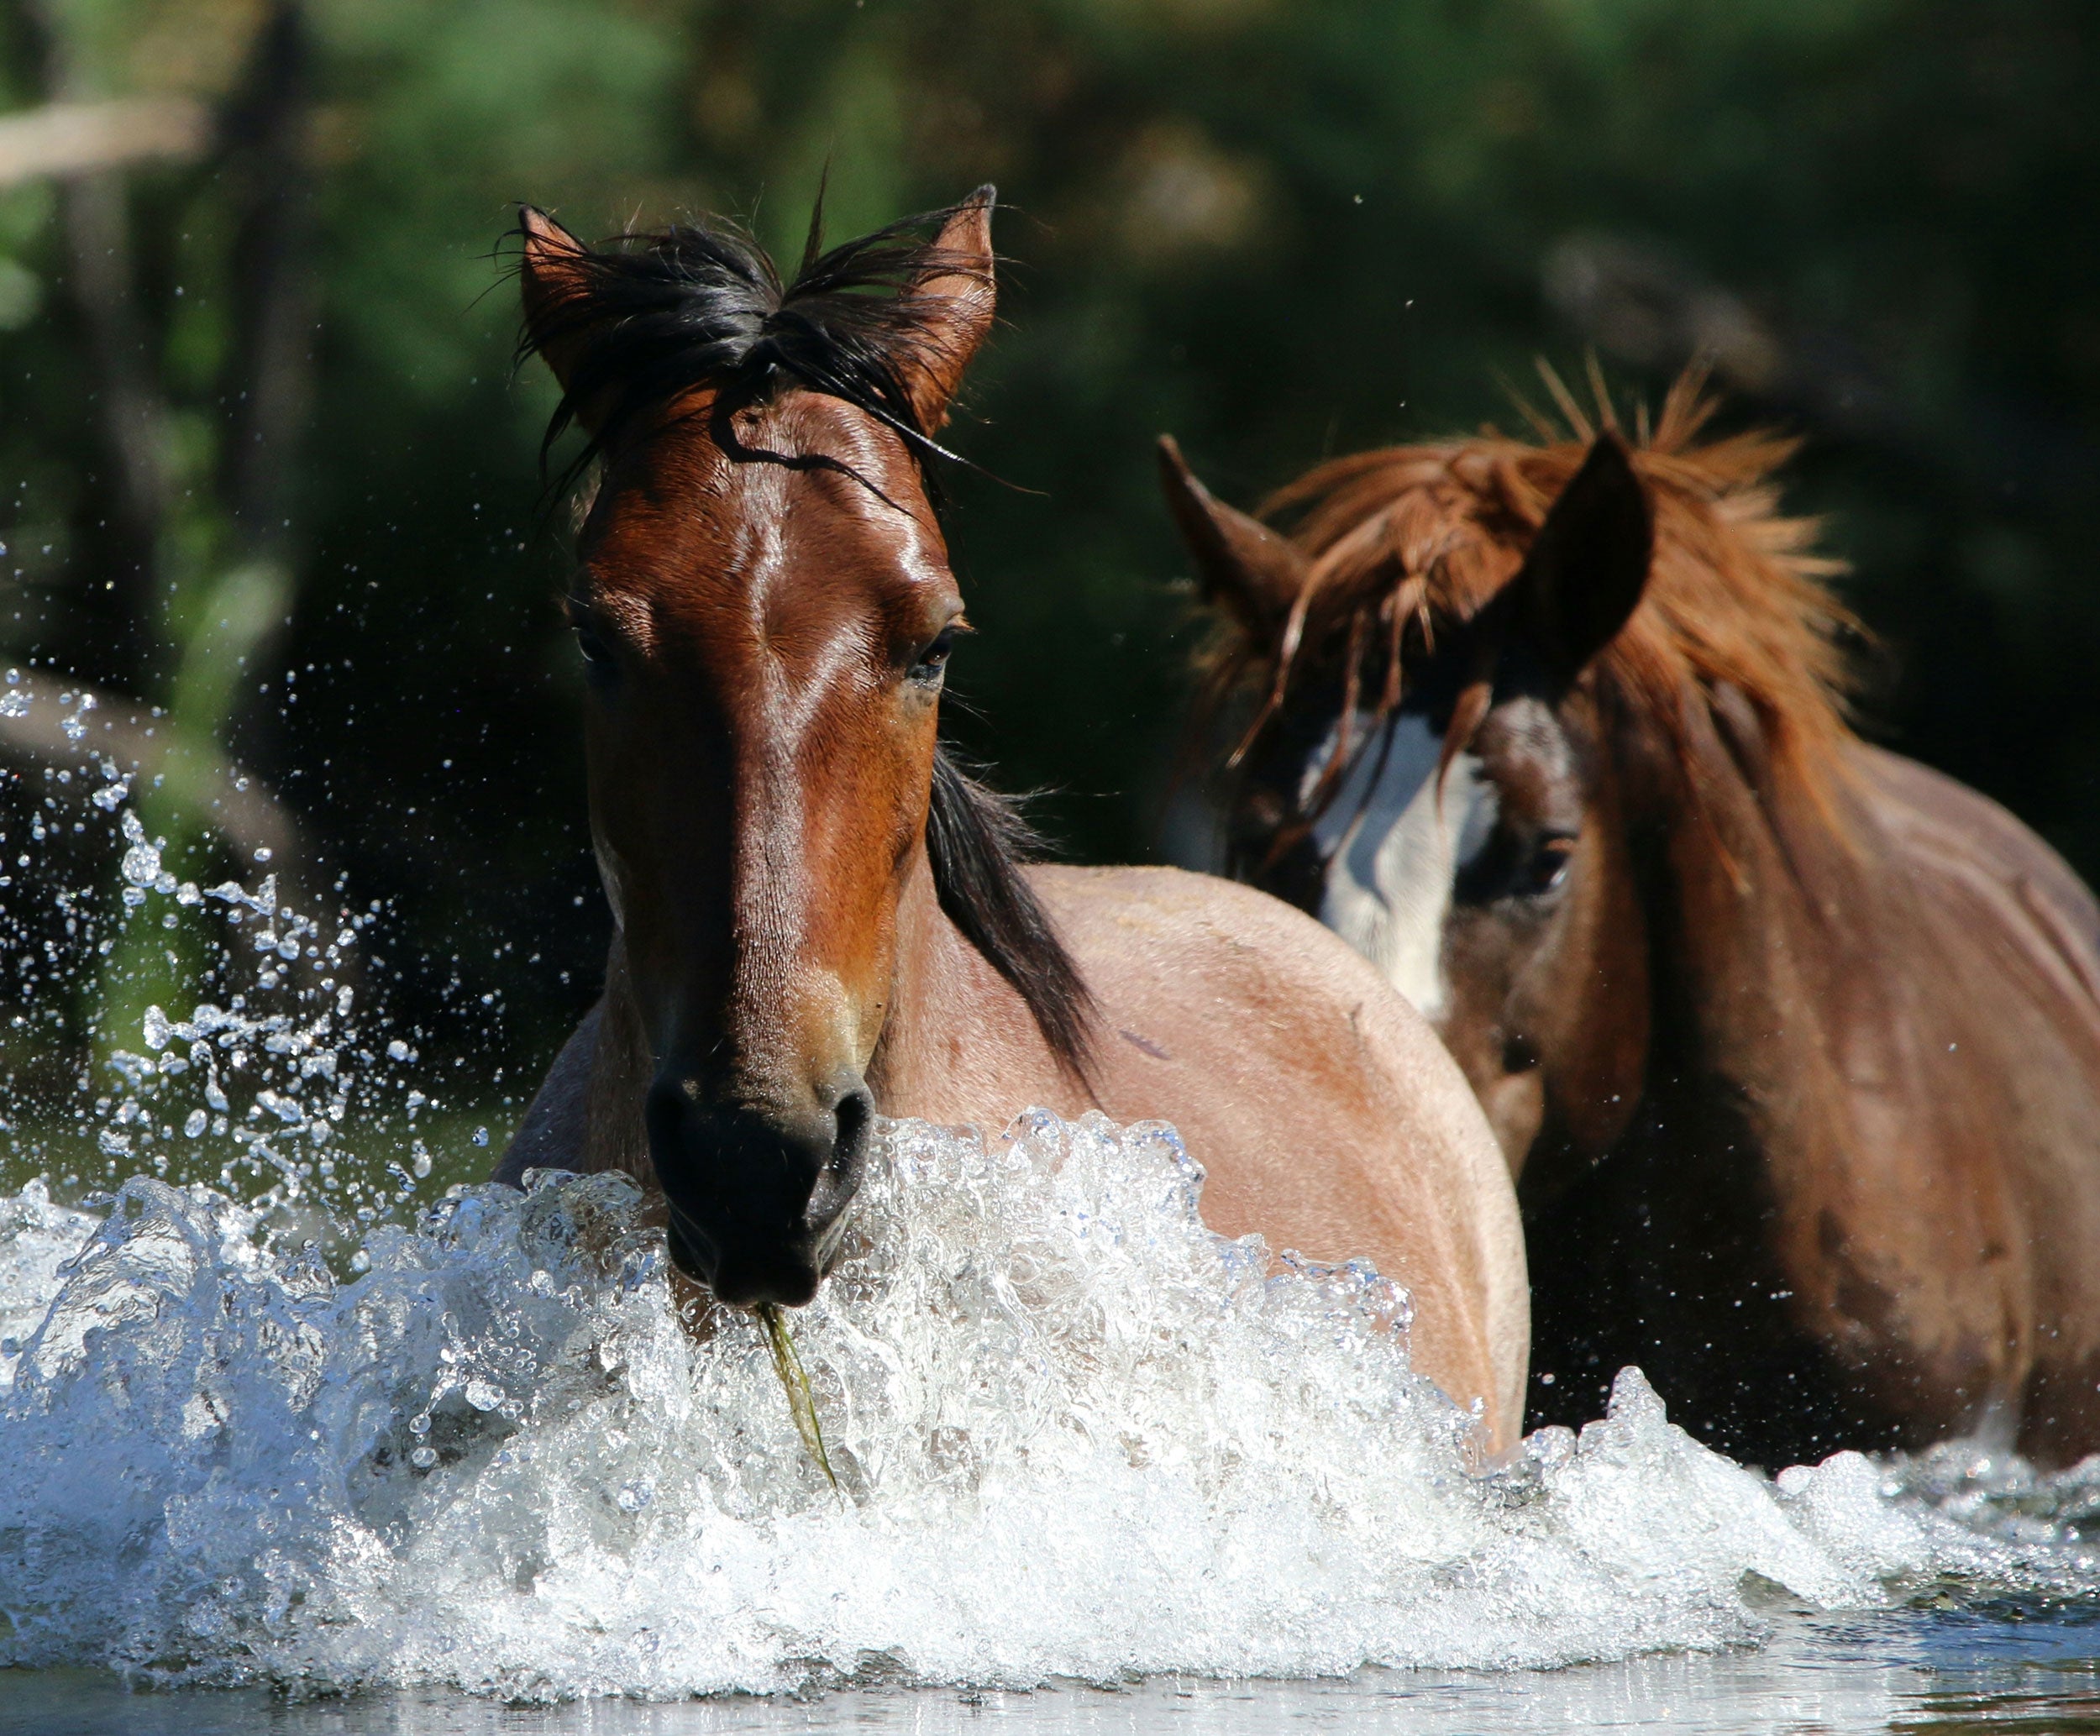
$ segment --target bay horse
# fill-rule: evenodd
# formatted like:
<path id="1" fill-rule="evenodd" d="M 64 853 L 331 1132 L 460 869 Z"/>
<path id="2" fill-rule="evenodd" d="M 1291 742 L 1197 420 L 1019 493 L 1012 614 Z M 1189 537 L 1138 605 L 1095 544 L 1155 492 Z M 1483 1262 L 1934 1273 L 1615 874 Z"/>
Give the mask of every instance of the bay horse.
<path id="1" fill-rule="evenodd" d="M 898 224 L 827 253 L 812 244 L 790 283 L 752 243 L 727 229 L 682 225 L 590 249 L 539 211 L 522 213 L 522 352 L 543 357 L 562 389 L 548 438 L 580 423 L 600 479 L 583 525 L 567 606 L 584 669 L 591 831 L 615 925 L 602 998 L 560 1053 L 496 1173 L 515 1183 L 529 1167 L 627 1172 L 658 1203 L 675 1270 L 725 1304 L 805 1304 L 837 1256 L 877 1114 L 1000 1130 L 1026 1108 L 1173 1121 L 1208 1174 L 1200 1208 L 1210 1228 L 1325 1261 L 1362 1256 L 1412 1293 L 1414 1366 L 1479 1414 L 1489 1453 L 1515 1440 L 1529 1337 L 1521 1228 L 1506 1167 L 1466 1082 L 1426 1024 L 1351 949 L 1298 910 L 1247 887 L 1168 868 L 1032 866 L 1018 815 L 948 755 L 936 734 L 946 663 L 967 626 L 928 489 L 937 432 L 995 312 L 989 187 L 922 229 Z"/>
<path id="2" fill-rule="evenodd" d="M 1600 385 L 1596 422 L 1559 387 L 1574 438 L 1479 438 L 1367 452 L 1322 464 L 1275 497 L 1290 536 L 1212 497 L 1164 439 L 1162 476 L 1205 594 L 1226 626 L 1205 715 L 1239 694 L 1240 762 L 1218 797 L 1228 869 L 1322 916 L 1431 1018 L 1473 1083 L 1520 1186 L 1534 1291 L 1533 1421 L 1581 1422 L 1617 1367 L 1639 1362 L 1683 1423 L 1737 1456 L 1772 1466 L 1967 1435 L 2054 1465 L 2100 1446 L 2100 907 L 2051 849 L 1983 795 L 1861 739 L 1850 726 L 1851 620 L 1830 592 L 1810 523 L 1779 514 L 1774 479 L 1792 447 L 1766 432 L 1707 438 L 1711 406 L 1688 377 L 1635 446 L 1623 438 Z"/>

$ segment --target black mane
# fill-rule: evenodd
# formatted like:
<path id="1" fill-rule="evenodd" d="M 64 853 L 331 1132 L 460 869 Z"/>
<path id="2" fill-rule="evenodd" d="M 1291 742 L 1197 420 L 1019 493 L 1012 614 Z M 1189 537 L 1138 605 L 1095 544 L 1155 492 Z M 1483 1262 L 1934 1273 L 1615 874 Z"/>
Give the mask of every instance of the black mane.
<path id="1" fill-rule="evenodd" d="M 932 496 L 932 457 L 954 458 L 920 425 L 904 377 L 919 358 L 936 359 L 940 341 L 913 286 L 932 275 L 979 273 L 982 265 L 911 238 L 953 211 L 905 220 L 827 252 L 819 252 L 815 223 L 801 269 L 785 286 L 765 251 L 736 230 L 682 225 L 620 239 L 575 259 L 580 286 L 520 338 L 520 360 L 556 344 L 574 345 L 576 354 L 542 445 L 542 460 L 587 403 L 594 422 L 586 446 L 562 478 L 572 481 L 624 428 L 698 386 L 716 390 L 716 432 L 726 435 L 727 414 L 793 385 L 833 396 L 875 417 L 906 440 Z M 966 775 L 943 747 L 937 750 L 926 839 L 939 905 L 963 936 L 1022 999 L 1057 1061 L 1083 1084 L 1089 1080 L 1094 998 L 1022 870 L 1042 848 L 1013 801 Z M 731 458 L 755 458 L 728 438 L 717 440 Z"/>
<path id="2" fill-rule="evenodd" d="M 1043 854 L 1042 841 L 1014 803 L 964 774 L 944 746 L 937 748 L 926 839 L 939 905 L 970 943 L 1021 995 L 1053 1055 L 1081 1083 L 1089 1083 L 1095 1002 L 1080 972 L 1058 938 L 1049 916 L 1021 871 L 1023 863 Z"/>

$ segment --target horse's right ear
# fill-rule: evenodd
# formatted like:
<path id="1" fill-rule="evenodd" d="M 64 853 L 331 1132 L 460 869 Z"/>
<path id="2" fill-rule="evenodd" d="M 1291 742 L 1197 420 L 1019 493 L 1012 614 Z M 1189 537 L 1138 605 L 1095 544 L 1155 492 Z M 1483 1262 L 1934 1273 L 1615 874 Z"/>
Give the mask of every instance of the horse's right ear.
<path id="1" fill-rule="evenodd" d="M 932 265 L 911 286 L 911 297 L 920 307 L 925 343 L 907 358 L 902 380 L 920 429 L 930 435 L 942 427 L 967 365 L 992 328 L 995 306 L 995 263 L 991 244 L 991 218 L 996 199 L 996 188 L 986 183 L 955 207 L 928 249 Z"/>
<path id="2" fill-rule="evenodd" d="M 1274 641 L 1303 588 L 1310 563 L 1305 554 L 1268 526 L 1217 500 L 1190 472 L 1173 437 L 1162 434 L 1158 447 L 1162 485 L 1175 522 L 1194 561 L 1200 597 L 1206 603 L 1223 610 L 1256 639 Z"/>
<path id="3" fill-rule="evenodd" d="M 1520 606 L 1519 627 L 1559 685 L 1570 684 L 1625 624 L 1637 606 L 1646 585 L 1653 553 L 1652 517 L 1648 496 L 1618 435 L 1608 431 L 1598 434 L 1583 464 L 1547 511 L 1514 587 Z"/>
<path id="4" fill-rule="evenodd" d="M 543 211 L 528 205 L 521 207 L 519 223 L 522 246 L 519 270 L 526 345 L 543 359 L 566 394 L 582 349 L 587 325 L 583 315 L 587 291 L 586 249 L 582 243 Z"/>

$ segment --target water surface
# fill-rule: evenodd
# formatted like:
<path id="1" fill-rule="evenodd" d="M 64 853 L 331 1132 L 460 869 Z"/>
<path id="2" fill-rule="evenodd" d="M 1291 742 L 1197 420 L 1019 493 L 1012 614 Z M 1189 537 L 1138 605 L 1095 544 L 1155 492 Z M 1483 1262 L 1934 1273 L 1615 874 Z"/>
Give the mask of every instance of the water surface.
<path id="1" fill-rule="evenodd" d="M 1257 1736 L 1292 1730 L 1382 1730 L 1404 1736 L 1667 1729 L 1698 1736 L 1767 1736 L 1772 1733 L 2100 1731 L 2100 1607 L 2087 1606 L 1964 1615 L 1917 1613 L 1789 1621 L 1761 1648 L 1712 1655 L 1653 1657 L 1535 1673 L 1364 1671 L 1339 1681 L 1222 1682 L 1173 1677 L 1109 1688 L 1064 1683 L 1032 1691 L 880 1689 L 828 1693 L 807 1701 L 743 1697 L 666 1705 L 617 1701 L 517 1708 L 432 1691 L 292 1703 L 265 1692 L 128 1693 L 101 1674 L 0 1672 L 0 1730 L 55 1736 L 749 1736 L 822 1732 L 908 1732 L 918 1736 L 1130 1736 L 1164 1730 Z"/>

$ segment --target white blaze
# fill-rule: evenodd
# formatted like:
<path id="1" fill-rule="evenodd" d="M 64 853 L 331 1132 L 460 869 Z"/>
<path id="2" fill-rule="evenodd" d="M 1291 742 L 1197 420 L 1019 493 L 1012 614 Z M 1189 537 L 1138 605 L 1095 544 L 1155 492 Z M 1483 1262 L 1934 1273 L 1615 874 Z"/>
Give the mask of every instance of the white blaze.
<path id="1" fill-rule="evenodd" d="M 1495 817 L 1495 793 L 1481 776 L 1478 758 L 1462 752 L 1452 763 L 1439 799 L 1436 774 L 1443 739 L 1423 717 L 1409 715 L 1397 721 L 1389 752 L 1374 735 L 1313 830 L 1327 864 L 1320 919 L 1373 963 L 1425 1016 L 1436 1017 L 1443 1009 L 1446 989 L 1441 961 L 1443 934 L 1458 868 L 1481 847 Z M 1308 798 L 1334 742 L 1331 735 L 1326 749 L 1311 760 L 1300 799 Z M 1362 718 L 1355 740 L 1377 726 Z"/>

